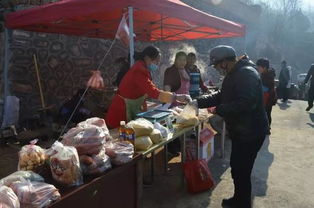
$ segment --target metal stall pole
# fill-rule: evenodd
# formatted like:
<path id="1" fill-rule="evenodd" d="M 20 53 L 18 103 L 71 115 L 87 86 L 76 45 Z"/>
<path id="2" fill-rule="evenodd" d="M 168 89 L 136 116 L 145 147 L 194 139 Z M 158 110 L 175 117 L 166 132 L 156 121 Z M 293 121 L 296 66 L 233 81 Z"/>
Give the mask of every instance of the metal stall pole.
<path id="1" fill-rule="evenodd" d="M 4 37 L 4 54 L 3 73 L 3 96 L 3 101 L 2 112 L 0 112 L 0 124 L 3 125 L 5 110 L 5 104 L 7 100 L 7 96 L 11 95 L 10 94 L 9 87 L 8 72 L 9 74 L 9 65 L 11 57 L 10 44 L 10 42 L 12 38 L 12 30 L 5 28 Z"/>
<path id="2" fill-rule="evenodd" d="M 224 158 L 224 147 L 225 143 L 226 131 L 226 124 L 224 120 L 223 122 L 223 126 L 221 138 L 221 158 Z"/>
<path id="3" fill-rule="evenodd" d="M 133 7 L 128 7 L 129 26 L 129 32 L 130 30 L 129 39 L 129 44 L 130 60 L 130 65 L 131 67 L 134 63 L 134 34 L 133 36 L 134 32 L 134 28 L 133 15 Z"/>
<path id="4" fill-rule="evenodd" d="M 9 83 L 8 76 L 9 64 L 11 56 L 10 46 L 10 41 L 12 33 L 12 31 L 6 28 L 5 29 L 5 46 L 4 63 L 4 70 L 3 74 L 4 88 L 4 101 L 5 101 L 7 96 L 10 94 L 9 91 Z"/>

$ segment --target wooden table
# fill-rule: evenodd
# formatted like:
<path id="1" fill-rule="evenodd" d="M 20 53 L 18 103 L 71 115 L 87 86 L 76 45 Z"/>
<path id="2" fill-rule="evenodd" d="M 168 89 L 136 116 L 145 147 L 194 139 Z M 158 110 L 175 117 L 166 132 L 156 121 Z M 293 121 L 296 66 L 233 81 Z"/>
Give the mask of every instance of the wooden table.
<path id="1" fill-rule="evenodd" d="M 115 168 L 96 178 L 87 178 L 82 186 L 71 188 L 60 188 L 58 187 L 62 196 L 61 200 L 57 201 L 50 206 L 50 208 L 66 208 L 70 207 L 81 208 L 101 208 L 105 207 L 120 208 L 137 208 L 141 207 L 142 185 L 142 155 L 138 155 L 130 162 Z"/>

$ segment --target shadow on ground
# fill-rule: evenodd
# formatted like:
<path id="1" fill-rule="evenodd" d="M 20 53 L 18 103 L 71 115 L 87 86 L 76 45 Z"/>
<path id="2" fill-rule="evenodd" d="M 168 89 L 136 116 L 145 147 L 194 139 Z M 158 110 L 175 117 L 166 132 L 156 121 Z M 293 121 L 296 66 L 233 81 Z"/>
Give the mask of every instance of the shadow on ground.
<path id="1" fill-rule="evenodd" d="M 180 162 L 180 158 L 172 158 L 168 166 L 168 171 L 166 174 L 164 171 L 164 167 L 161 161 L 162 161 L 163 153 L 161 152 L 156 155 L 156 174 L 154 182 L 150 185 L 145 185 L 143 189 L 143 208 L 193 208 L 206 208 L 210 206 L 212 191 L 216 190 L 215 189 L 195 194 L 191 194 L 187 192 L 186 183 L 182 183 L 182 167 Z M 230 151 L 230 141 L 226 141 L 225 147 L 226 149 L 225 159 L 219 158 L 219 154 L 215 156 L 215 158 L 209 162 L 209 166 L 216 185 L 220 184 L 221 177 L 224 173 L 229 167 L 229 163 Z M 146 170 L 144 174 L 144 181 L 149 175 L 149 169 L 147 172 L 147 169 L 150 164 L 144 164 Z M 215 141 L 219 141 L 218 136 Z M 219 144 L 214 146 L 220 147 Z M 214 151 L 219 151 L 219 149 Z"/>
<path id="2" fill-rule="evenodd" d="M 258 154 L 254 167 L 252 177 L 252 190 L 253 202 L 255 197 L 262 197 L 266 196 L 268 187 L 267 182 L 269 174 L 269 169 L 271 166 L 274 160 L 274 154 L 269 151 L 270 140 L 269 136 L 267 136 L 261 149 Z"/>
<path id="3" fill-rule="evenodd" d="M 310 127 L 314 128 L 314 113 L 309 113 L 309 116 L 312 122 L 313 123 L 307 123 L 307 125 L 312 126 Z"/>
<path id="4" fill-rule="evenodd" d="M 291 106 L 287 103 L 290 103 L 290 101 L 286 101 L 288 102 L 283 102 L 279 103 L 279 101 L 277 104 L 281 110 L 285 110 Z"/>

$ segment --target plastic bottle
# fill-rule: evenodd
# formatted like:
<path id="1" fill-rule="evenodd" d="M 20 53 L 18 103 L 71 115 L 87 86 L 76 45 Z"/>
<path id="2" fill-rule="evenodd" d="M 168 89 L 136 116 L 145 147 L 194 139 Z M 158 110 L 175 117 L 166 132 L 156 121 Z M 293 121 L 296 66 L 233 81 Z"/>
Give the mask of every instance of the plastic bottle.
<path id="1" fill-rule="evenodd" d="M 126 141 L 127 141 L 133 144 L 134 146 L 135 140 L 135 133 L 134 129 L 130 127 L 126 127 Z"/>
<path id="2" fill-rule="evenodd" d="M 125 125 L 126 125 L 125 121 L 120 121 L 120 126 L 118 130 L 119 132 L 119 140 L 122 141 L 126 140 L 126 129 Z"/>

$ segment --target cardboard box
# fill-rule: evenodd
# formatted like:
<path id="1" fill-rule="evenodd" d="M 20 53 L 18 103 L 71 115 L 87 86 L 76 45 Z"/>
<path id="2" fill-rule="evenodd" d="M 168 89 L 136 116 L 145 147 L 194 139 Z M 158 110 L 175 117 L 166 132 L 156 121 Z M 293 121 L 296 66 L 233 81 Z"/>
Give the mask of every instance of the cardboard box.
<path id="1" fill-rule="evenodd" d="M 209 160 L 213 157 L 214 153 L 214 132 L 213 132 L 208 128 L 204 128 L 200 133 L 200 158 L 203 159 Z"/>
<path id="2" fill-rule="evenodd" d="M 208 161 L 213 157 L 214 153 L 214 138 L 215 132 L 213 131 L 209 128 L 204 128 L 200 133 L 200 159 L 204 159 Z M 190 160 L 197 159 L 196 154 L 197 156 L 197 147 L 196 149 L 197 142 L 196 138 L 188 138 L 186 139 L 186 143 L 187 159 Z"/>

